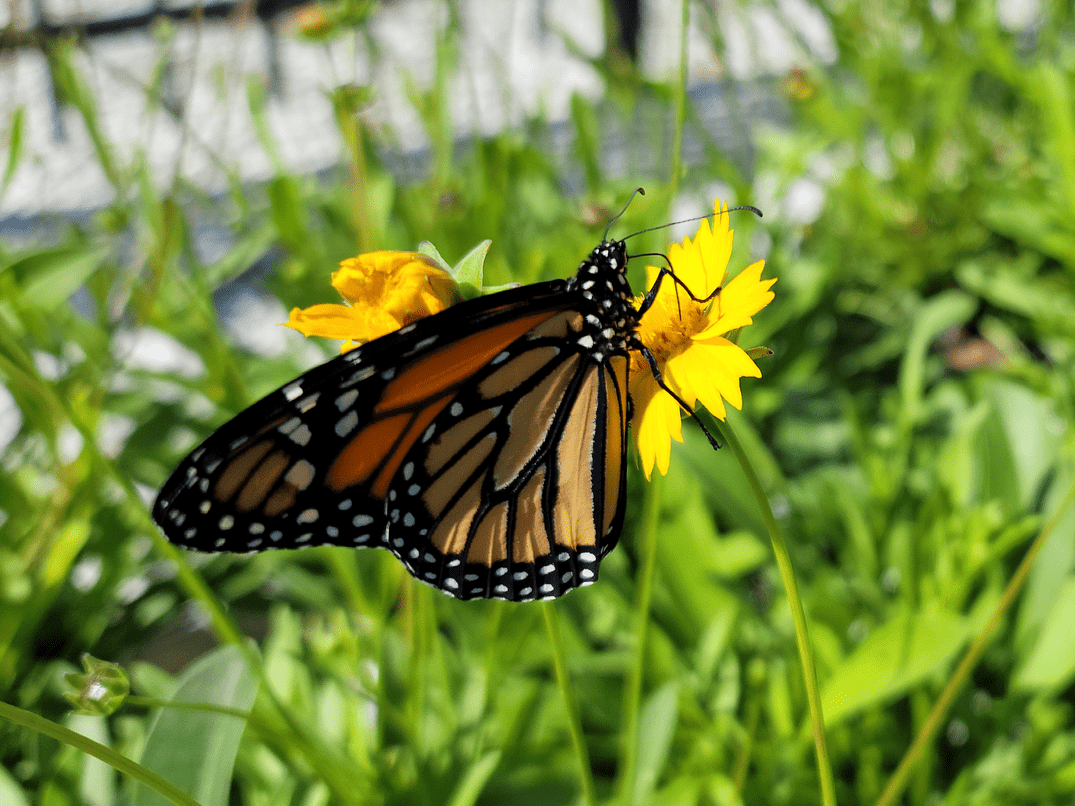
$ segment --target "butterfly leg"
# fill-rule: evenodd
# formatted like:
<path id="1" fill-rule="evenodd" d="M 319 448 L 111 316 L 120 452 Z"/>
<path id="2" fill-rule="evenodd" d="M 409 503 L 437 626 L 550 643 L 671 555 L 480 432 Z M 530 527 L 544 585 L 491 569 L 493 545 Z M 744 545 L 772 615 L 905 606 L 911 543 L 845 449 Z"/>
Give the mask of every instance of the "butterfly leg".
<path id="1" fill-rule="evenodd" d="M 644 296 L 642 304 L 638 311 L 638 317 L 643 316 L 655 302 L 662 280 L 666 277 L 670 277 L 672 281 L 685 291 L 692 301 L 700 303 L 709 302 L 721 293 L 722 287 L 718 287 L 710 294 L 703 298 L 696 297 L 687 285 L 675 275 L 670 266 L 664 266 L 660 271 L 653 284 Z"/>
<path id="2" fill-rule="evenodd" d="M 646 360 L 659 387 L 668 393 L 688 414 L 700 427 L 714 449 L 718 449 L 722 447 L 689 405 L 675 392 L 665 384 L 656 359 L 648 348 L 640 343 L 634 349 L 638 350 Z"/>

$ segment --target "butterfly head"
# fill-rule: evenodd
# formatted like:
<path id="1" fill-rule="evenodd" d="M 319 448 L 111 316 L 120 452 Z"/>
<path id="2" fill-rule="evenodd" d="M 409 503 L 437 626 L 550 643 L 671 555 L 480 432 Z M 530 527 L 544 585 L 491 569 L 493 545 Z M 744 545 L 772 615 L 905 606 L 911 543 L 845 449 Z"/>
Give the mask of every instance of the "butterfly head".
<path id="1" fill-rule="evenodd" d="M 584 313 L 583 331 L 578 343 L 587 349 L 591 358 L 599 363 L 611 354 L 624 354 L 638 324 L 638 312 L 634 304 L 632 291 L 625 275 L 628 261 L 624 241 L 606 240 L 596 247 L 581 264 L 576 275 L 568 281 L 568 290 L 577 293 L 581 297 L 580 308 Z"/>

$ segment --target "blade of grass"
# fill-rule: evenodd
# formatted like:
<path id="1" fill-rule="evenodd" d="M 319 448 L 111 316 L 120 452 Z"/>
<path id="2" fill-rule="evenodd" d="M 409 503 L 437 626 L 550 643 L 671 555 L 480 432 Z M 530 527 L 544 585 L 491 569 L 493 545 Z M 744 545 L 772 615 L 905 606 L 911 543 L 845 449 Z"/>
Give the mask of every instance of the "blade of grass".
<path id="1" fill-rule="evenodd" d="M 640 561 L 634 631 L 634 658 L 624 692 L 622 711 L 624 721 L 620 741 L 623 762 L 618 783 L 620 804 L 632 806 L 637 788 L 639 737 L 641 697 L 653 580 L 656 562 L 656 549 L 661 491 L 664 477 L 657 473 L 645 487 L 641 532 Z"/>
<path id="2" fill-rule="evenodd" d="M 682 0 L 681 9 L 681 35 L 679 69 L 679 74 L 674 96 L 675 104 L 675 124 L 673 137 L 669 184 L 669 199 L 674 198 L 680 182 L 682 171 L 682 146 L 683 132 L 686 115 L 687 97 L 688 57 L 688 32 L 690 16 L 690 0 Z"/>
<path id="3" fill-rule="evenodd" d="M 560 632 L 557 613 L 553 602 L 541 602 L 542 611 L 551 645 L 557 683 L 563 696 L 568 719 L 568 727 L 579 770 L 579 781 L 582 792 L 582 802 L 588 806 L 594 806 L 596 800 L 590 760 L 581 724 L 579 709 L 573 693 L 567 668 L 564 647 Z"/>
<path id="4" fill-rule="evenodd" d="M 15 109 L 10 119 L 8 156 L 7 163 L 0 181 L 0 199 L 2 199 L 13 177 L 22 157 L 25 139 L 25 108 L 21 106 Z"/>

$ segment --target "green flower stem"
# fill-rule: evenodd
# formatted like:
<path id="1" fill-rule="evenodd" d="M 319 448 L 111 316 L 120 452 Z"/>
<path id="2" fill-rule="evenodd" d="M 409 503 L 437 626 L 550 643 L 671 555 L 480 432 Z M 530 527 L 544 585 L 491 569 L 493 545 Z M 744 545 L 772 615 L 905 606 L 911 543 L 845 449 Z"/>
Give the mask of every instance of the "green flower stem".
<path id="1" fill-rule="evenodd" d="M 956 697 L 968 681 L 971 673 L 1024 586 L 1037 554 L 1052 533 L 1075 498 L 1075 482 L 1073 482 L 1060 505 L 1032 543 L 1001 597 L 989 619 L 970 647 L 946 685 L 876 803 L 876 806 L 892 806 L 899 799 L 918 763 L 926 756 Z"/>
<path id="2" fill-rule="evenodd" d="M 740 464 L 758 503 L 769 533 L 775 557 L 790 605 L 812 723 L 822 799 L 822 803 L 828 806 L 835 806 L 836 802 L 833 774 L 826 744 L 823 715 L 815 666 L 809 641 L 805 613 L 797 587 L 787 547 L 759 478 L 736 435 L 727 422 L 716 420 L 718 429 Z"/>
<path id="3" fill-rule="evenodd" d="M 573 693 L 566 665 L 566 657 L 558 623 L 558 616 L 554 602 L 540 602 L 552 650 L 556 679 L 562 693 L 568 717 L 568 726 L 579 769 L 579 776 L 583 802 L 587 806 L 594 806 L 596 799 L 589 757 L 582 729 L 579 709 Z"/>
<path id="4" fill-rule="evenodd" d="M 111 748 L 29 711 L 4 702 L 0 702 L 0 717 L 20 726 L 52 738 L 90 756 L 97 758 L 176 804 L 183 806 L 199 806 L 198 802 L 163 778 Z"/>
<path id="5" fill-rule="evenodd" d="M 664 477 L 659 474 L 653 476 L 647 485 L 643 504 L 639 569 L 634 631 L 635 640 L 633 664 L 625 688 L 621 711 L 624 721 L 621 742 L 621 750 L 623 761 L 619 778 L 619 802 L 625 806 L 633 806 L 639 741 L 639 719 L 653 580 L 656 563 L 656 553 L 660 500 Z"/>

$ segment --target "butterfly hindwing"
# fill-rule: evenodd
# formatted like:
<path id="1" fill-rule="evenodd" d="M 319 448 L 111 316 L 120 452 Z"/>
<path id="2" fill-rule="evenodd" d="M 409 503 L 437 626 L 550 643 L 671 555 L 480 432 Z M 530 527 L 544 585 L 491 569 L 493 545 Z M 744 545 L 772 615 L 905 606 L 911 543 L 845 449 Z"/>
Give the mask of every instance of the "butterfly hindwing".
<path id="1" fill-rule="evenodd" d="M 460 598 L 495 597 L 519 600 L 554 597 L 595 580 L 599 561 L 615 544 L 622 522 L 624 503 L 627 358 L 619 355 L 607 364 L 594 364 L 574 337 L 580 332 L 582 315 L 568 310 L 539 324 L 470 379 L 438 414 L 407 454 L 388 492 L 388 544 L 414 575 Z"/>

